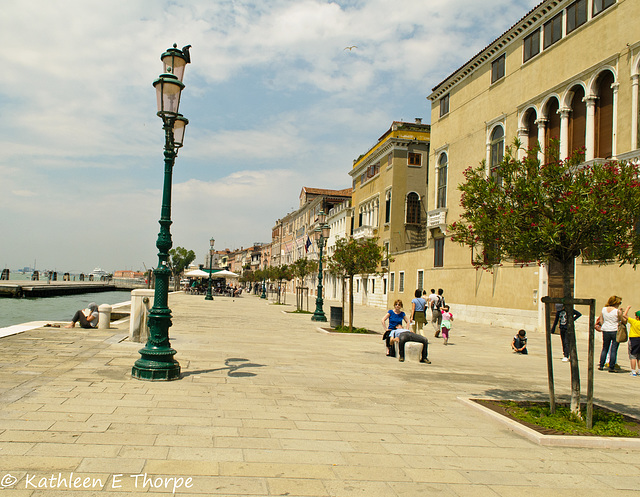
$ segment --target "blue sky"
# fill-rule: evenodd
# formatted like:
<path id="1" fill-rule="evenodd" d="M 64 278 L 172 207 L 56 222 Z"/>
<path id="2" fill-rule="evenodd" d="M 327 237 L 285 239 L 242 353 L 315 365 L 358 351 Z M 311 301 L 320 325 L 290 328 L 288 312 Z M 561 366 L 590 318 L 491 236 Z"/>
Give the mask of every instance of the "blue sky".
<path id="1" fill-rule="evenodd" d="M 2 77 L 0 100 L 2 154 L 0 158 L 0 265 L 12 269 L 37 263 L 37 268 L 88 272 L 96 266 L 109 270 L 155 267 L 163 175 L 163 134 L 152 84 L 162 70 L 160 54 L 175 42 L 180 47 L 191 43 L 192 62 L 186 69 L 180 111 L 191 121 L 173 172 L 172 243 L 194 250 L 202 263 L 212 236 L 218 248 L 232 248 L 270 241 L 273 222 L 298 206 L 298 196 L 303 186 L 341 189 L 350 186 L 348 172 L 354 159 L 373 145 L 395 120 L 429 119 L 428 93 L 436 85 L 535 6 L 538 0 L 363 0 L 341 1 L 309 0 L 125 0 L 4 0 L 0 22 Z"/>

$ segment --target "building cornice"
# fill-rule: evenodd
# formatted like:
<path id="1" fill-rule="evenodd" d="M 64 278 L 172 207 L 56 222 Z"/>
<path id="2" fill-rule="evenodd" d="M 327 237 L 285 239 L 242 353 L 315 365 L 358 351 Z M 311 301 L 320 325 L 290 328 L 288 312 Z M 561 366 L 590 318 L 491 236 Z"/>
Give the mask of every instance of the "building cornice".
<path id="1" fill-rule="evenodd" d="M 459 83 L 497 55 L 509 45 L 523 36 L 529 33 L 531 29 L 554 15 L 566 5 L 571 3 L 574 0 L 544 0 L 530 11 L 509 29 L 473 57 L 444 80 L 433 88 L 431 93 L 428 97 L 432 102 L 449 92 Z"/>

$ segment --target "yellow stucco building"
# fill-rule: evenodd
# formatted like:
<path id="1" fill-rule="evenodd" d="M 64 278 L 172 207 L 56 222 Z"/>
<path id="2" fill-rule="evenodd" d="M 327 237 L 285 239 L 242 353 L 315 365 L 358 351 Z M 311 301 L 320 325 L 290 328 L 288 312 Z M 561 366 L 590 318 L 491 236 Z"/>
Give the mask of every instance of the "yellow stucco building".
<path id="1" fill-rule="evenodd" d="M 397 254 L 395 264 L 405 272 L 404 293 L 397 288 L 387 296 L 389 302 L 398 297 L 410 300 L 417 283 L 411 278 L 423 271 L 425 288 L 442 288 L 454 314 L 467 320 L 533 329 L 542 329 L 544 315 L 540 297 L 554 293 L 556 279 L 547 266 L 531 265 L 525 268 L 507 263 L 491 272 L 476 270 L 471 266 L 471 250 L 451 241 L 446 227 L 461 215 L 459 184 L 463 181 L 463 170 L 485 160 L 488 175 L 501 160 L 505 149 L 517 136 L 525 147 L 540 143 L 542 157 L 551 139 L 559 139 L 561 155 L 566 158 L 574 149 L 586 147 L 586 160 L 613 158 L 639 160 L 638 117 L 640 54 L 640 2 L 636 0 L 546 0 L 535 7 L 508 30 L 434 88 L 428 98 L 431 103 L 431 140 L 427 195 L 426 248 Z M 640 308 L 638 273 L 630 267 L 619 268 L 616 264 L 600 266 L 577 260 L 574 272 L 575 296 L 581 298 L 597 298 L 597 312 L 611 294 L 619 295 L 636 310 Z M 587 325 L 584 319 L 577 322 L 578 330 Z"/>
<path id="2" fill-rule="evenodd" d="M 413 123 L 395 121 L 370 149 L 354 161 L 350 174 L 352 178 L 353 191 L 352 195 L 353 225 L 352 237 L 356 239 L 375 238 L 384 249 L 384 258 L 381 269 L 381 275 L 354 278 L 354 302 L 379 307 L 386 307 L 388 295 L 405 282 L 397 279 L 394 259 L 396 253 L 424 249 L 426 242 L 425 218 L 427 206 L 426 202 L 430 131 L 430 126 L 422 123 L 420 118 Z"/>

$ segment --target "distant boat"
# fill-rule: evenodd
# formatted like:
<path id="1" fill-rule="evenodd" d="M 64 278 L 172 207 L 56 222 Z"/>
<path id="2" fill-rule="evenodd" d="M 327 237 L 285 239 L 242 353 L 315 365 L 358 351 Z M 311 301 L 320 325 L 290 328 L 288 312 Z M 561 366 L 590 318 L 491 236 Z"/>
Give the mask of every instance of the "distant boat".
<path id="1" fill-rule="evenodd" d="M 99 277 L 107 276 L 110 274 L 101 268 L 100 267 L 96 267 L 90 274 L 91 275 Z"/>

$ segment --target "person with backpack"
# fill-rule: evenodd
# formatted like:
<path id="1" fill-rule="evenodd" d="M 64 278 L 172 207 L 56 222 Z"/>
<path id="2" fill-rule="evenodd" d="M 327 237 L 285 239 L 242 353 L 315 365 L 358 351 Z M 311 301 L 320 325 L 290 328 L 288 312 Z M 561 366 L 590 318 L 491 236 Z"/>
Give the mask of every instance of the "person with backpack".
<path id="1" fill-rule="evenodd" d="M 443 294 L 443 289 L 439 288 L 436 297 L 431 303 L 432 309 L 432 316 L 431 321 L 433 326 L 435 330 L 435 337 L 439 338 L 440 336 L 442 320 L 442 308 L 446 305 L 445 300 Z"/>
<path id="2" fill-rule="evenodd" d="M 559 326 L 563 352 L 563 357 L 562 362 L 569 362 L 570 344 L 567 336 L 568 324 L 568 315 L 562 303 L 555 304 L 556 316 L 551 331 L 552 335 L 558 325 Z M 574 323 L 582 314 L 574 308 L 573 312 Z"/>

